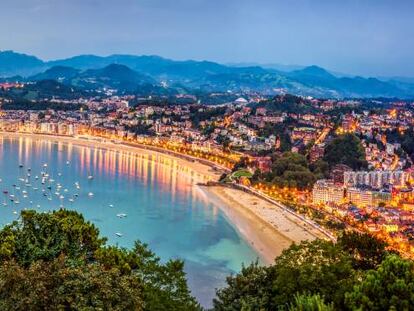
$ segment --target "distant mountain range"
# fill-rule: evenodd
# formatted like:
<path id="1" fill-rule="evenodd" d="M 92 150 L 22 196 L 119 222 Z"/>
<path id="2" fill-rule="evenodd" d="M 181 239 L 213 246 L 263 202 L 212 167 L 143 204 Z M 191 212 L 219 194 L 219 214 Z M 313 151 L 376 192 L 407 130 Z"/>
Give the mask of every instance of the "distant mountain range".
<path id="1" fill-rule="evenodd" d="M 289 93 L 308 96 L 331 98 L 360 98 L 381 97 L 414 98 L 414 79 L 406 78 L 370 78 L 347 76 L 339 76 L 317 66 L 302 67 L 298 66 L 290 67 L 264 66 L 224 65 L 207 61 L 177 61 L 154 56 L 113 55 L 104 57 L 92 55 L 81 55 L 66 59 L 45 62 L 36 57 L 4 50 L 0 55 L 0 76 L 4 80 L 19 80 L 30 81 L 55 80 L 64 84 L 82 89 L 93 89 L 107 87 L 129 92 L 144 88 L 150 92 L 173 93 L 191 91 L 220 92 L 260 92 L 268 94 Z"/>

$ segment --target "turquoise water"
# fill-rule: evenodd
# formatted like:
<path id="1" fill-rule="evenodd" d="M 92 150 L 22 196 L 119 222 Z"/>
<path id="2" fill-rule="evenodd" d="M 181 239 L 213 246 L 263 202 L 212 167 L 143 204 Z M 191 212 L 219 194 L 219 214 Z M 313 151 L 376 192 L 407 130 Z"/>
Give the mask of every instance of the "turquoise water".
<path id="1" fill-rule="evenodd" d="M 120 152 L 31 138 L 0 138 L 0 165 L 1 191 L 8 190 L 20 203 L 11 202 L 9 197 L 1 193 L 1 204 L 6 202 L 7 206 L 0 205 L 0 225 L 4 225 L 16 219 L 21 209 L 28 208 L 45 211 L 63 206 L 80 212 L 100 229 L 101 234 L 108 237 L 108 243 L 131 248 L 137 239 L 149 244 L 150 248 L 165 261 L 171 258 L 180 258 L 184 260 L 189 284 L 193 293 L 204 306 L 210 306 L 215 289 L 222 286 L 227 275 L 238 271 L 243 263 L 255 261 L 258 255 L 241 237 L 219 208 L 196 184 L 204 178 L 188 168 L 180 165 L 176 160 L 160 155 L 137 154 L 126 151 Z M 51 190 L 47 189 L 48 181 L 41 185 L 41 171 L 48 174 L 54 181 Z M 62 187 L 57 190 L 58 183 Z M 125 218 L 118 214 L 126 214 Z"/>

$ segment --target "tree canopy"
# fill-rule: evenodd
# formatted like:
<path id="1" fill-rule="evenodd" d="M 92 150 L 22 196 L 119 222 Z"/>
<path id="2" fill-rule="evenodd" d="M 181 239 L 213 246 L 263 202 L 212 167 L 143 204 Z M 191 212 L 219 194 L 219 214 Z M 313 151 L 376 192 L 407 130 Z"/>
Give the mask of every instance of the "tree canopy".
<path id="1" fill-rule="evenodd" d="M 325 151 L 324 160 L 332 167 L 337 164 L 344 164 L 349 166 L 355 170 L 366 168 L 368 164 L 365 158 L 365 152 L 360 140 L 360 139 L 353 134 L 349 133 L 346 133 L 335 138 L 327 145 Z"/>
<path id="2" fill-rule="evenodd" d="M 0 310 L 7 310 L 184 310 L 200 310 L 199 305 L 191 295 L 187 285 L 182 260 L 171 260 L 164 263 L 144 244 L 137 241 L 133 250 L 104 245 L 107 239 L 100 237 L 98 228 L 84 220 L 83 216 L 74 211 L 60 210 L 49 213 L 38 213 L 34 211 L 21 211 L 21 221 L 12 223 L 0 231 Z"/>
<path id="3" fill-rule="evenodd" d="M 97 228 L 75 211 L 60 210 L 48 213 L 38 213 L 34 211 L 23 211 L 20 220 L 0 229 L 0 310 L 34 311 L 41 310 L 105 310 L 122 311 L 126 310 L 143 311 L 167 310 L 190 311 L 202 309 L 192 296 L 187 285 L 183 262 L 179 260 L 170 260 L 164 263 L 144 244 L 138 241 L 132 249 L 106 245 L 106 239 L 101 237 Z M 367 310 L 409 310 L 414 304 L 414 263 L 388 252 L 386 244 L 366 234 L 346 232 L 335 242 L 322 240 L 306 241 L 291 246 L 275 259 L 273 265 L 265 266 L 255 263 L 243 267 L 240 273 L 228 276 L 226 286 L 218 290 L 213 303 L 213 310 L 222 311 L 248 310 L 253 311 L 283 310 L 298 311 Z"/>
<path id="4" fill-rule="evenodd" d="M 243 268 L 241 272 L 227 278 L 227 285 L 217 291 L 217 296 L 214 302 L 214 310 L 226 311 L 243 310 L 260 311 L 264 310 L 319 311 L 344 310 L 409 310 L 414 304 L 414 265 L 412 261 L 406 260 L 386 251 L 386 244 L 366 234 L 352 233 L 346 233 L 339 237 L 337 243 L 321 240 L 307 241 L 297 245 L 293 245 L 276 258 L 273 265 L 266 267 L 261 266 L 256 263 Z"/>
<path id="5" fill-rule="evenodd" d="M 390 255 L 381 264 L 377 270 L 372 270 L 367 273 L 361 283 L 354 286 L 353 291 L 346 295 L 346 301 L 350 308 L 361 310 L 412 310 L 414 303 L 414 262 L 402 259 L 396 255 Z"/>
<path id="6" fill-rule="evenodd" d="M 272 166 L 272 172 L 256 175 L 254 179 L 262 179 L 280 187 L 296 187 L 301 189 L 312 187 L 320 173 L 319 169 L 316 173 L 316 168 L 320 167 L 315 165 L 315 174 L 311 170 L 311 168 L 305 156 L 297 153 L 290 152 L 286 152 L 282 154 L 275 156 Z"/>

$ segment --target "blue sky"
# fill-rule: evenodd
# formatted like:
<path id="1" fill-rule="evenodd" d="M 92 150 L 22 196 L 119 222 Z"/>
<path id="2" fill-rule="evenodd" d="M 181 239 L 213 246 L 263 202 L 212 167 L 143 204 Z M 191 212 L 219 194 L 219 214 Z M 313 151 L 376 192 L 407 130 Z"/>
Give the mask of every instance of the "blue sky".
<path id="1" fill-rule="evenodd" d="M 310 65 L 316 64 L 335 71 L 362 75 L 389 76 L 414 76 L 414 1 L 407 0 L 170 0 L 0 0 L 0 50 L 10 49 L 36 55 L 44 59 L 61 58 L 86 53 L 104 55 L 115 53 L 132 54 L 154 54 L 175 59 L 205 59 L 225 63 L 234 62 L 272 63 Z"/>

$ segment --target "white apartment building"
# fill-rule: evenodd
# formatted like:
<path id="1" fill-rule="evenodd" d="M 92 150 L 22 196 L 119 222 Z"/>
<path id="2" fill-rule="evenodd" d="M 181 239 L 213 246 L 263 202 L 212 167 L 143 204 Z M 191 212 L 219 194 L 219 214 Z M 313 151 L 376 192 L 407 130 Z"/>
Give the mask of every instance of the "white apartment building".
<path id="1" fill-rule="evenodd" d="M 380 189 L 384 187 L 384 185 L 389 184 L 396 186 L 404 186 L 410 178 L 410 174 L 400 170 L 394 171 L 348 171 L 344 173 L 344 185 L 347 187 L 368 186 Z"/>
<path id="2" fill-rule="evenodd" d="M 334 183 L 332 180 L 328 180 L 322 179 L 324 180 L 318 180 L 315 184 L 313 188 L 312 195 L 314 204 L 328 204 L 332 203 L 335 204 L 339 204 L 343 201 L 345 193 L 345 189 L 344 187 Z"/>

